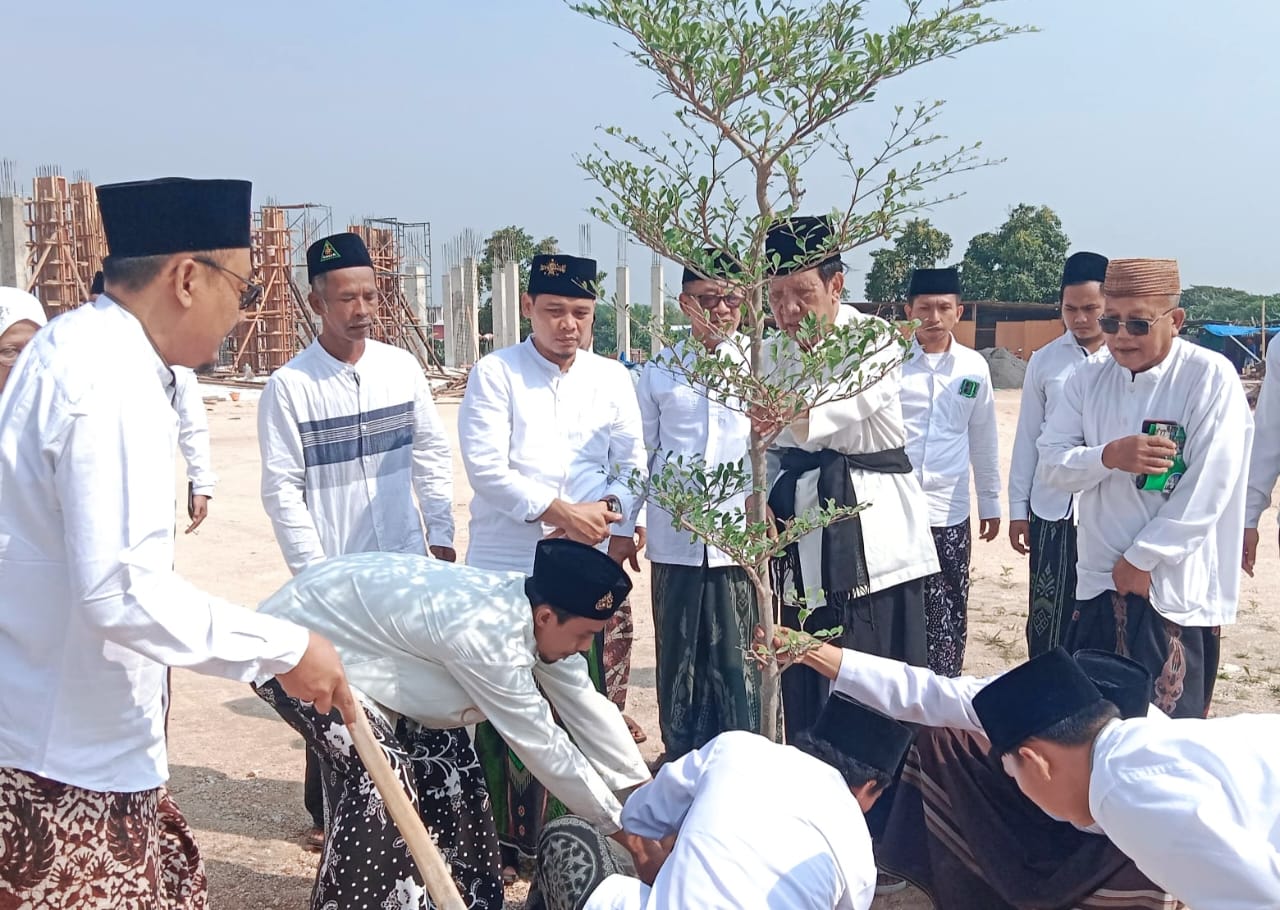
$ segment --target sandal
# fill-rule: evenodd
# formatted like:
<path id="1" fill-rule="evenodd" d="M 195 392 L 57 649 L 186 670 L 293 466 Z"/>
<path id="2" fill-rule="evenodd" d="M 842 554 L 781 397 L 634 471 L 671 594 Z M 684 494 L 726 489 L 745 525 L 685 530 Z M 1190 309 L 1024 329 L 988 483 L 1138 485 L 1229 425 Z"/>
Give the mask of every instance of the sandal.
<path id="1" fill-rule="evenodd" d="M 623 717 L 636 745 L 641 744 L 647 741 L 647 735 L 637 722 L 628 716 L 624 714 Z"/>

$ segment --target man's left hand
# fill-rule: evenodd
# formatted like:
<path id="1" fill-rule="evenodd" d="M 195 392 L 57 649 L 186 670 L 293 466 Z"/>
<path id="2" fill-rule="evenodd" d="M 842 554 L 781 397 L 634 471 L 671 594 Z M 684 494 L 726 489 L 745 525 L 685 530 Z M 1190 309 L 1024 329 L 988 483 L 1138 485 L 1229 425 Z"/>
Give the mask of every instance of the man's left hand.
<path id="1" fill-rule="evenodd" d="M 980 521 L 979 536 L 981 540 L 989 542 L 993 540 L 998 536 L 1001 525 L 1001 518 L 982 519 Z"/>
<path id="2" fill-rule="evenodd" d="M 457 557 L 454 548 L 446 546 L 430 546 L 429 551 L 432 556 L 439 560 L 445 561 L 450 563 L 455 562 Z"/>
<path id="3" fill-rule="evenodd" d="M 639 550 L 643 545 L 637 541 L 638 536 L 626 535 L 613 535 L 609 537 L 608 555 L 620 565 L 624 566 L 629 564 L 633 571 L 639 572 L 640 568 L 637 557 Z"/>
<path id="4" fill-rule="evenodd" d="M 190 534 L 196 530 L 208 516 L 208 510 L 209 496 L 200 494 L 196 494 L 191 497 L 190 502 L 191 506 L 190 513 L 191 523 L 185 531 L 186 534 Z"/>
<path id="5" fill-rule="evenodd" d="M 1150 599 L 1151 579 L 1151 574 L 1132 565 L 1122 556 L 1113 567 L 1113 579 L 1117 593 L 1122 595 L 1133 594 L 1148 600 Z"/>
<path id="6" fill-rule="evenodd" d="M 629 851 L 635 864 L 637 877 L 646 884 L 652 886 L 662 866 L 670 853 L 670 849 L 663 843 L 634 835 L 624 831 L 620 831 L 612 837 Z"/>

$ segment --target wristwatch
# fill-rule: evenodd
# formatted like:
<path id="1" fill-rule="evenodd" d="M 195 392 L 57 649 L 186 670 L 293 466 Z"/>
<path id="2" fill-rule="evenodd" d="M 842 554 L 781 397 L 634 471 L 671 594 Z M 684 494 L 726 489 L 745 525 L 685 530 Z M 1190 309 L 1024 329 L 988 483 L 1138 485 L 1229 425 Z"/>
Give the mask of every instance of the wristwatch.
<path id="1" fill-rule="evenodd" d="M 601 501 L 605 503 L 607 508 L 611 511 L 620 515 L 622 514 L 622 505 L 620 499 L 616 495 L 610 494 L 603 498 Z"/>

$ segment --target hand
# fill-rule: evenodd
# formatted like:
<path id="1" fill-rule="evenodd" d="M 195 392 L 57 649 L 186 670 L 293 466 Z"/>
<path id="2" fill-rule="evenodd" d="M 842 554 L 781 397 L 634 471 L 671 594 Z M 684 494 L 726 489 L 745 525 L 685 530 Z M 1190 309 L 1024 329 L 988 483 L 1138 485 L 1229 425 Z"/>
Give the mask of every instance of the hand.
<path id="1" fill-rule="evenodd" d="M 1030 553 L 1030 524 L 1028 520 L 1011 520 L 1008 529 L 1009 540 L 1013 549 L 1022 556 Z"/>
<path id="2" fill-rule="evenodd" d="M 357 708 L 354 697 L 349 688 L 339 655 L 329 641 L 315 632 L 310 632 L 308 646 L 302 658 L 294 669 L 276 677 L 280 684 L 288 694 L 300 700 L 313 703 L 317 712 L 325 716 L 336 706 L 348 724 L 354 722 Z"/>
<path id="3" fill-rule="evenodd" d="M 647 545 L 647 531 L 645 527 L 641 526 L 636 526 L 636 536 L 635 534 L 637 551 L 639 552 L 644 550 Z"/>
<path id="4" fill-rule="evenodd" d="M 628 535 L 613 535 L 609 537 L 608 555 L 621 566 L 630 565 L 633 571 L 639 572 L 640 568 L 637 557 L 638 551 L 636 539 Z"/>
<path id="5" fill-rule="evenodd" d="M 1172 465 L 1178 448 L 1175 443 L 1163 437 L 1138 434 L 1114 440 L 1105 446 L 1102 455 L 1103 466 L 1137 475 L 1165 473 Z"/>
<path id="6" fill-rule="evenodd" d="M 210 498 L 208 495 L 196 494 L 191 497 L 191 506 L 190 513 L 191 523 L 186 529 L 184 533 L 190 534 L 198 528 L 206 518 L 208 514 L 208 505 Z"/>
<path id="7" fill-rule="evenodd" d="M 652 886 L 662 866 L 670 853 L 670 849 L 660 842 L 630 834 L 624 831 L 619 831 L 612 837 L 629 851 L 635 864 L 637 877 L 646 884 Z"/>
<path id="8" fill-rule="evenodd" d="M 456 562 L 457 556 L 454 548 L 446 546 L 429 546 L 429 552 L 436 559 L 452 563 Z"/>
<path id="9" fill-rule="evenodd" d="M 1151 574 L 1132 565 L 1122 556 L 1113 569 L 1113 579 L 1117 593 L 1122 595 L 1133 594 L 1150 600 Z"/>
<path id="10" fill-rule="evenodd" d="M 988 542 L 992 541 L 998 536 L 1001 523 L 1001 518 L 993 518 L 989 519 L 980 519 L 980 525 L 979 536 L 981 540 Z"/>
<path id="11" fill-rule="evenodd" d="M 1257 550 L 1260 539 L 1259 531 L 1255 528 L 1245 528 L 1243 540 L 1242 569 L 1249 577 L 1253 577 L 1257 554 Z"/>
<path id="12" fill-rule="evenodd" d="M 622 515 L 609 509 L 604 501 L 595 501 L 573 504 L 557 499 L 552 504 L 540 518 L 557 529 L 549 537 L 563 537 L 593 546 L 603 542 L 610 534 L 609 525 L 622 519 Z"/>

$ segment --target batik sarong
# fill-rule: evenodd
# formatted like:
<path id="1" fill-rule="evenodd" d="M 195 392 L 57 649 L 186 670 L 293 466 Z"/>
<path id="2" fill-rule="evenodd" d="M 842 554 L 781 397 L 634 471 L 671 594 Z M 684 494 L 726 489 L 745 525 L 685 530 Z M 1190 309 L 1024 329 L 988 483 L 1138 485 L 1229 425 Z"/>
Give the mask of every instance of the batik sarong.
<path id="1" fill-rule="evenodd" d="M 538 843 L 535 884 L 525 907 L 538 910 L 583 910 L 593 891 L 608 877 L 615 874 L 635 876 L 635 869 L 630 856 L 611 840 L 603 836 L 585 820 L 576 816 L 566 815 L 548 823 L 542 833 Z"/>
<path id="2" fill-rule="evenodd" d="M 1028 618 L 1026 633 L 1029 657 L 1034 657 L 1051 650 L 1062 641 L 1074 611 L 1075 599 L 1077 548 L 1077 529 L 1071 517 L 1056 521 L 1042 519 L 1033 513 L 1030 517 L 1030 536 Z"/>
<path id="3" fill-rule="evenodd" d="M 971 538 L 971 523 L 966 519 L 963 523 L 952 526 L 931 529 L 940 567 L 939 572 L 925 579 L 925 610 L 929 668 L 938 675 L 955 677 L 961 674 L 967 639 L 967 602 L 970 580 Z"/>

